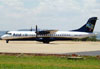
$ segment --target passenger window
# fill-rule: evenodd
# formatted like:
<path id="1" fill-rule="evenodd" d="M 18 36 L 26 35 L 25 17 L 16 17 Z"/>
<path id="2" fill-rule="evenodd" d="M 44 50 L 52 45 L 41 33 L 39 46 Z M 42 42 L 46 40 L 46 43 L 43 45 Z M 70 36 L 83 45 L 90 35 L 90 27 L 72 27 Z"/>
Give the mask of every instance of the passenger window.
<path id="1" fill-rule="evenodd" d="M 8 33 L 8 35 L 13 35 L 10 33 Z"/>

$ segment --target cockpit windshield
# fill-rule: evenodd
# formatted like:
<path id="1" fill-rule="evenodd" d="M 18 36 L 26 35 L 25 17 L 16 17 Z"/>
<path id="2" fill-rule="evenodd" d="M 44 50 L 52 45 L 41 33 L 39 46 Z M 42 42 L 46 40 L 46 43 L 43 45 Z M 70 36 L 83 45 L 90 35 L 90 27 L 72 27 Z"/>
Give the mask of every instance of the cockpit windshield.
<path id="1" fill-rule="evenodd" d="M 11 35 L 11 33 L 7 32 L 6 33 L 6 34 Z"/>

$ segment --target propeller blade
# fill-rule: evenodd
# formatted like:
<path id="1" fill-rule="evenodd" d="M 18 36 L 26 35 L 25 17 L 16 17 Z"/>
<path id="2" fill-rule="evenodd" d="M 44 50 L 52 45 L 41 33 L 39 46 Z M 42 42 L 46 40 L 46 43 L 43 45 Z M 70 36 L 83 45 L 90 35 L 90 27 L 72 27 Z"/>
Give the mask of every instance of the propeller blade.
<path id="1" fill-rule="evenodd" d="M 36 39 L 38 36 L 38 28 L 36 24 Z"/>
<path id="2" fill-rule="evenodd" d="M 32 26 L 30 30 L 31 32 L 32 30 Z"/>

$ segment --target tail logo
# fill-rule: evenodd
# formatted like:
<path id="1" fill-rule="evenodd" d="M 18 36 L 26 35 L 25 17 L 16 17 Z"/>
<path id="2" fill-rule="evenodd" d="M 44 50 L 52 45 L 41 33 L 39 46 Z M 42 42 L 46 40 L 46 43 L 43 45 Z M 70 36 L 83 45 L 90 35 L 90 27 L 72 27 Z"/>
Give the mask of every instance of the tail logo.
<path id="1" fill-rule="evenodd" d="M 89 23 L 86 25 L 87 29 L 88 27 L 90 31 L 93 30 L 94 26 L 93 24 Z"/>

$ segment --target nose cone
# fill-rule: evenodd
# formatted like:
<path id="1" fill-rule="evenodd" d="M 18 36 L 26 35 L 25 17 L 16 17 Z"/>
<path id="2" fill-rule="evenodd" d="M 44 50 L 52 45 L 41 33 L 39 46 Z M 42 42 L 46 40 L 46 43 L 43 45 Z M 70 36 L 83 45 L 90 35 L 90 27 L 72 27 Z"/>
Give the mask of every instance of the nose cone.
<path id="1" fill-rule="evenodd" d="M 5 38 L 4 37 L 4 36 L 5 35 L 1 36 L 1 39 Z"/>
<path id="2" fill-rule="evenodd" d="M 1 35 L 1 39 L 4 40 L 6 36 L 4 34 L 2 37 Z"/>

